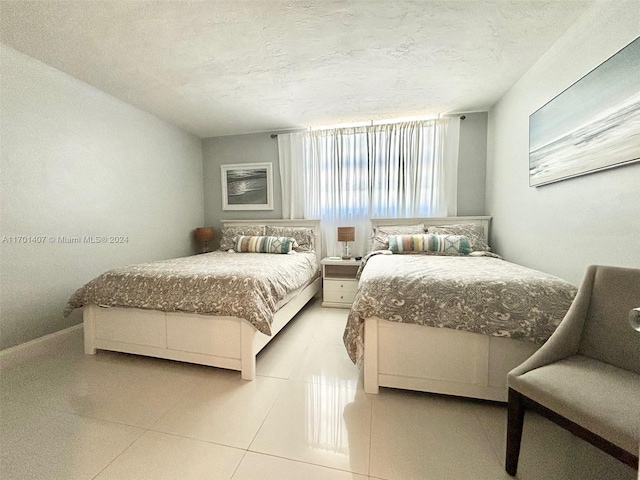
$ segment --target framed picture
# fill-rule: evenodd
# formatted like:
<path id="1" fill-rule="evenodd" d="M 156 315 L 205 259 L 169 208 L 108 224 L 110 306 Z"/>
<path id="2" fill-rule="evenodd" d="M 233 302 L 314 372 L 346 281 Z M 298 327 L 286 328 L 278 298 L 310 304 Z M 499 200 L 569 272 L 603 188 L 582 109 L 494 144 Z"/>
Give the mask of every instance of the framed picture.
<path id="1" fill-rule="evenodd" d="M 273 182 L 272 163 L 247 163 L 245 164 L 237 164 L 221 165 L 222 196 L 223 202 L 223 210 L 273 210 Z"/>
<path id="2" fill-rule="evenodd" d="M 529 119 L 529 186 L 538 186 L 585 174 L 640 161 L 640 67 L 640 41 L 639 37 L 572 85 L 531 115 Z"/>

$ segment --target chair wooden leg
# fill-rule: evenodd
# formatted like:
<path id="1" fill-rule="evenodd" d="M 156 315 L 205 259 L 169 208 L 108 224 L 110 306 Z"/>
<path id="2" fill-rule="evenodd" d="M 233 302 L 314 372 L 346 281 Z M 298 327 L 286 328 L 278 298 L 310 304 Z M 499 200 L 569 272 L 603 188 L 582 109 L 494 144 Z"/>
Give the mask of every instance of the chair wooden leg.
<path id="1" fill-rule="evenodd" d="M 505 468 L 508 474 L 512 476 L 516 475 L 520 450 L 525 410 L 521 394 L 513 389 L 509 388 L 508 393 L 508 409 L 507 432 L 506 457 L 505 462 Z"/>

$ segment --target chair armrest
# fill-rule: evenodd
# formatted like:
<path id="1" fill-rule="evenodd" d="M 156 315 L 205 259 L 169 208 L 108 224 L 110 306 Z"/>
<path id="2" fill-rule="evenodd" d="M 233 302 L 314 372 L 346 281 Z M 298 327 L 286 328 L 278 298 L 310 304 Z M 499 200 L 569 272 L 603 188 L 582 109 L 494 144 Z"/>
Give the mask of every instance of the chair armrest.
<path id="1" fill-rule="evenodd" d="M 640 332 L 640 306 L 639 308 L 635 308 L 630 311 L 629 316 L 629 321 L 632 328 L 637 331 Z"/>
<path id="2" fill-rule="evenodd" d="M 585 277 L 566 315 L 557 328 L 545 344 L 528 359 L 509 373 L 509 377 L 514 376 L 519 376 L 529 371 L 572 356 L 578 352 L 591 297 L 597 266 L 590 266 L 587 270 Z"/>

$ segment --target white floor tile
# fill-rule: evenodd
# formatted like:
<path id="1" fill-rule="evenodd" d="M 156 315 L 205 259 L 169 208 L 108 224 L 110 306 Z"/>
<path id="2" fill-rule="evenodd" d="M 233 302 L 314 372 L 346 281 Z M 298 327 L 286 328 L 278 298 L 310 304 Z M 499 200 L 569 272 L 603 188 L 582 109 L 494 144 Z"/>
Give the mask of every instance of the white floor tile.
<path id="1" fill-rule="evenodd" d="M 247 452 L 232 480 L 349 480 L 367 480 L 369 477 L 357 474 L 285 459 L 251 452 Z"/>
<path id="2" fill-rule="evenodd" d="M 341 339 L 349 310 L 322 308 L 317 298 L 258 356 L 256 381 L 242 381 L 238 372 L 103 351 L 94 356 L 84 355 L 81 329 L 70 332 L 51 350 L 15 363 L 3 361 L 0 367 L 0 479 L 75 479 L 144 478 L 181 478 L 285 479 L 370 480 L 450 479 L 504 479 L 504 451 L 507 409 L 502 405 L 382 388 L 379 396 L 363 394 L 360 372 L 349 362 Z M 638 473 L 536 414 L 527 413 L 518 476 L 519 480 L 637 480 Z M 151 428 L 147 433 L 135 426 Z"/>
<path id="3" fill-rule="evenodd" d="M 23 371 L 31 369 L 40 365 L 45 361 L 58 363 L 66 361 L 76 361 L 81 357 L 82 350 L 77 349 L 83 345 L 83 331 L 81 327 L 64 330 L 57 334 L 47 342 L 20 348 L 19 346 L 19 351 L 8 355 L 0 355 L 0 375 L 11 372 L 15 373 L 21 370 Z"/>
<path id="4" fill-rule="evenodd" d="M 532 412 L 526 412 L 517 477 L 521 480 L 555 480 L 561 478 L 565 480 L 636 480 L 637 472 L 605 453 L 544 418 Z M 474 411 L 492 446 L 501 465 L 504 466 L 506 438 L 506 425 L 507 417 L 506 406 L 500 405 L 483 404 Z"/>
<path id="5" fill-rule="evenodd" d="M 313 332 L 307 329 L 292 329 L 288 326 L 281 332 L 257 355 L 256 370 L 257 376 L 263 376 L 288 379 L 298 364 L 300 358 L 305 352 L 311 342 L 313 336 Z"/>
<path id="6" fill-rule="evenodd" d="M 147 431 L 132 445 L 112 463 L 96 477 L 96 480 L 176 480 L 229 480 L 245 454 L 244 450 L 237 449 L 196 440 L 151 431 Z"/>
<path id="7" fill-rule="evenodd" d="M 319 299 L 314 299 L 282 330 L 275 337 L 257 356 L 256 375 L 287 379 L 299 363 L 299 359 L 306 351 L 320 325 L 318 319 Z"/>
<path id="8" fill-rule="evenodd" d="M 291 375 L 291 379 L 328 385 L 334 385 L 337 383 L 342 386 L 347 386 L 353 388 L 359 387 L 363 388 L 363 378 L 361 370 L 352 363 L 344 346 L 338 345 L 317 343 L 310 346 L 298 360 L 298 366 Z"/>
<path id="9" fill-rule="evenodd" d="M 473 412 L 476 405 L 467 401 L 433 395 L 384 389 L 372 402 L 371 475 L 391 480 L 469 479 L 477 480 L 484 479 L 491 480 L 507 478 Z"/>
<path id="10" fill-rule="evenodd" d="M 207 378 L 203 378 L 195 388 L 190 391 L 188 397 L 177 404 L 155 424 L 150 428 L 153 430 L 221 444 L 246 449 L 250 444 L 286 382 L 285 380 L 266 377 L 258 377 L 253 381 L 242 380 L 237 372 L 217 370 Z"/>
<path id="11" fill-rule="evenodd" d="M 194 366 L 168 361 L 107 352 L 99 352 L 94 356 L 85 356 L 73 361 L 64 360 L 51 362 L 45 361 L 28 372 L 3 374 L 2 400 L 76 413 L 88 417 L 147 428 L 155 422 L 194 387 L 205 371 L 204 367 Z"/>
<path id="12" fill-rule="evenodd" d="M 319 327 L 313 339 L 314 344 L 320 343 L 330 345 L 342 346 L 344 349 L 343 336 L 349 312 L 349 309 L 331 308 L 321 308 L 318 314 L 318 319 Z"/>
<path id="13" fill-rule="evenodd" d="M 362 390 L 353 389 L 336 379 L 335 385 L 301 382 L 290 380 L 266 419 L 250 447 L 251 451 L 258 452 L 367 475 L 369 456 L 371 401 Z"/>
<path id="14" fill-rule="evenodd" d="M 91 479 L 130 445 L 143 433 L 142 429 L 81 417 L 71 413 L 41 409 L 5 403 L 2 406 L 0 436 L 0 478 L 9 480 L 34 479 L 54 480 Z"/>

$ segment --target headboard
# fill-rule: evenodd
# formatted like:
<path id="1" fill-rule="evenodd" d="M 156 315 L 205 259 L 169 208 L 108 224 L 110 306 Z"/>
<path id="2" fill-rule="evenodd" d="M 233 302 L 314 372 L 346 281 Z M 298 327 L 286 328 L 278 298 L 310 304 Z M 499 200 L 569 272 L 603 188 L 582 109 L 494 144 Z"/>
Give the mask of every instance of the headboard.
<path id="1" fill-rule="evenodd" d="M 322 237 L 320 231 L 320 220 L 292 219 L 260 219 L 258 220 L 222 220 L 221 222 L 223 227 L 254 225 L 268 225 L 286 227 L 284 226 L 299 227 L 304 227 L 312 229 L 315 237 L 315 247 L 318 264 L 322 258 Z"/>
<path id="2" fill-rule="evenodd" d="M 380 226 L 403 225 L 409 225 L 423 223 L 425 227 L 468 223 L 482 226 L 484 232 L 485 240 L 489 242 L 489 233 L 491 218 L 490 216 L 461 216 L 459 217 L 438 217 L 416 218 L 393 218 L 371 219 L 372 228 Z"/>

